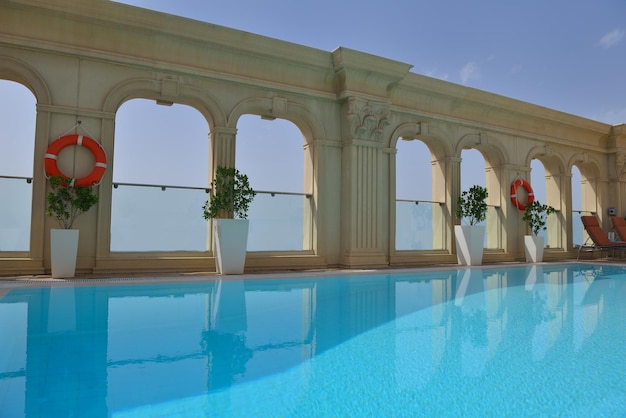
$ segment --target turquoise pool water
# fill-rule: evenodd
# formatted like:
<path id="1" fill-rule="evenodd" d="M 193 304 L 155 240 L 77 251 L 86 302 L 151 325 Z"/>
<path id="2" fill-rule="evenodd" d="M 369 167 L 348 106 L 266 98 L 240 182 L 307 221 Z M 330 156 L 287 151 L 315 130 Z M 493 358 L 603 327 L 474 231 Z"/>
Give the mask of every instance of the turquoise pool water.
<path id="1" fill-rule="evenodd" d="M 414 273 L 323 276 L 240 281 L 234 280 L 139 284 L 120 279 L 108 285 L 91 286 L 82 281 L 37 288 L 31 283 L 0 283 L 0 417 L 104 417 L 295 416 L 625 416 L 626 408 L 626 267 L 574 263 L 511 268 L 460 269 Z"/>

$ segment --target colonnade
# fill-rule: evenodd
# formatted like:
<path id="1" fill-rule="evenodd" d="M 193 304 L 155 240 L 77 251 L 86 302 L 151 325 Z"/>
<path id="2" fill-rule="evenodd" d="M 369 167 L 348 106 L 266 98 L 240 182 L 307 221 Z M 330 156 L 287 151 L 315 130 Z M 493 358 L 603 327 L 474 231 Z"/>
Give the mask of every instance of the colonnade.
<path id="1" fill-rule="evenodd" d="M 624 217 L 623 197 L 626 192 L 626 125 L 613 126 L 410 72 L 412 65 L 340 47 L 329 52 L 103 0 L 92 0 L 87 7 L 76 8 L 71 0 L 44 3 L 34 0 L 15 0 L 0 3 L 0 79 L 13 80 L 31 89 L 37 100 L 30 249 L 24 253 L 0 252 L 0 274 L 47 272 L 50 266 L 48 232 L 53 225 L 45 215 L 47 185 L 42 160 L 48 145 L 77 121 L 99 138 L 109 157 L 115 158 L 115 115 L 122 103 L 137 98 L 190 105 L 207 119 L 213 167 L 235 165 L 238 119 L 247 114 L 291 120 L 304 135 L 304 189 L 313 198 L 310 216 L 312 250 L 283 254 L 264 252 L 248 254 L 249 270 L 340 267 L 363 268 L 455 262 L 456 258 L 452 235 L 457 198 L 460 193 L 461 150 L 475 148 L 485 156 L 489 211 L 486 262 L 521 260 L 523 256 L 522 237 L 527 231 L 508 195 L 511 182 L 529 177 L 531 160 L 539 159 L 546 169 L 548 201 L 559 213 L 551 220 L 547 260 L 572 257 L 571 168 L 577 165 L 583 177 L 583 210 L 597 214 L 606 225 L 608 207 L 614 207 Z M 423 140 L 432 155 L 433 200 L 442 208 L 433 217 L 433 251 L 400 251 L 395 249 L 396 145 L 399 140 Z M 99 204 L 80 221 L 81 239 L 78 269 L 84 271 L 211 271 L 212 252 L 123 254 L 110 252 L 112 177 L 109 169 L 98 188 Z M 80 160 L 58 162 L 81 167 Z"/>

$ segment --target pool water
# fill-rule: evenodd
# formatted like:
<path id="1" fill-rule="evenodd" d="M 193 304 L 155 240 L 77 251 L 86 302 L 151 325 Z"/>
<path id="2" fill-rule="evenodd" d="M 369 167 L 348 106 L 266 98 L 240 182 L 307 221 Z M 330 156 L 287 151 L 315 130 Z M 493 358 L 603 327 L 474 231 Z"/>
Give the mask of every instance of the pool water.
<path id="1" fill-rule="evenodd" d="M 626 267 L 572 263 L 561 265 L 549 264 L 509 268 L 434 270 L 408 273 L 294 277 L 254 280 L 198 278 L 188 282 L 140 284 L 121 280 L 93 286 L 87 280 L 34 287 L 32 283 L 0 283 L 0 417 L 356 416 L 626 416 Z"/>

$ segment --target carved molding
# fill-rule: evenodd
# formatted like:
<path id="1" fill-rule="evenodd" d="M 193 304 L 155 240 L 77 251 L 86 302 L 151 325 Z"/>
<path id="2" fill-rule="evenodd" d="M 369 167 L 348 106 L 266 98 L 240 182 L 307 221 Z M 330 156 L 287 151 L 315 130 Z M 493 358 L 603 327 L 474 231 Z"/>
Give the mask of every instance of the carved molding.
<path id="1" fill-rule="evenodd" d="M 353 98 L 348 100 L 348 106 L 347 119 L 349 123 L 350 133 L 352 138 L 382 142 L 383 136 L 384 128 L 390 124 L 388 120 L 389 110 L 389 106 L 385 104 L 356 99 Z"/>

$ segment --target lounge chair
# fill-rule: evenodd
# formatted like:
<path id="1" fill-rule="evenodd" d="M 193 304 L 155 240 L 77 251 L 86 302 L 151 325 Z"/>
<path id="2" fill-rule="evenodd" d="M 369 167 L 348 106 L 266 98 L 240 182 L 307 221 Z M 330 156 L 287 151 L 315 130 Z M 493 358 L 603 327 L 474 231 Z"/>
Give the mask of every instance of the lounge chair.
<path id="1" fill-rule="evenodd" d="M 626 241 L 626 219 L 622 217 L 615 216 L 611 216 L 610 218 L 613 226 L 613 228 L 618 237 L 621 241 Z"/>
<path id="2" fill-rule="evenodd" d="M 579 246 L 578 251 L 578 258 L 580 257 L 580 253 L 583 247 L 591 248 L 591 251 L 595 250 L 606 251 L 612 251 L 614 256 L 616 251 L 621 251 L 626 250 L 626 241 L 611 241 L 607 233 L 602 229 L 596 216 L 581 216 L 581 220 L 588 235 L 587 239 L 583 245 Z M 586 245 L 590 238 L 593 243 L 591 246 Z"/>

